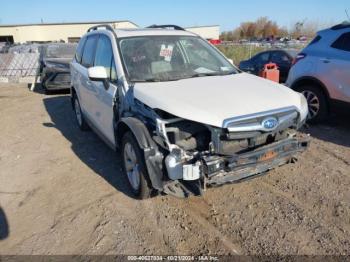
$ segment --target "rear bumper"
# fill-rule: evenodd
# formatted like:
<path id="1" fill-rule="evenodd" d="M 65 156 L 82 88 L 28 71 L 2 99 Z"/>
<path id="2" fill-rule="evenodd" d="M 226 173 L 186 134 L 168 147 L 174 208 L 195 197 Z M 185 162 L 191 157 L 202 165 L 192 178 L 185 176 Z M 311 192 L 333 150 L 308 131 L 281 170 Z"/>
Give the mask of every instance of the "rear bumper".
<path id="1" fill-rule="evenodd" d="M 308 136 L 303 138 L 289 138 L 257 149 L 253 151 L 236 155 L 229 158 L 219 158 L 211 159 L 213 158 L 204 159 L 205 163 L 206 185 L 211 186 L 216 186 L 228 183 L 239 182 L 239 181 L 259 175 L 269 170 L 287 163 L 292 162 L 296 154 L 305 151 L 309 144 L 309 140 Z"/>

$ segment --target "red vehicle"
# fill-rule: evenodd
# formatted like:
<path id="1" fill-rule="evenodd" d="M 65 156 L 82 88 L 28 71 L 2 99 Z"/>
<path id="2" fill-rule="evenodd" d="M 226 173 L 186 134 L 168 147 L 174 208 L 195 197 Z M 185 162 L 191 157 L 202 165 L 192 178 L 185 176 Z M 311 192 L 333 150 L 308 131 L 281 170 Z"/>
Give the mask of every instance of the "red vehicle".
<path id="1" fill-rule="evenodd" d="M 217 39 L 213 39 L 209 40 L 210 43 L 214 45 L 218 45 L 221 44 L 221 40 Z"/>

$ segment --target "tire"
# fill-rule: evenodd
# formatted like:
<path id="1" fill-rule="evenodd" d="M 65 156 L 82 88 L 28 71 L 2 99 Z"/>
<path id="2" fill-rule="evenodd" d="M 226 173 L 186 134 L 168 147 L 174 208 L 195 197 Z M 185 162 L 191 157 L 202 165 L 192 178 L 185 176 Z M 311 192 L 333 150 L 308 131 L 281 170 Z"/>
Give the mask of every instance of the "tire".
<path id="1" fill-rule="evenodd" d="M 153 190 L 151 184 L 146 167 L 142 151 L 137 142 L 134 136 L 131 132 L 126 132 L 122 139 L 121 154 L 123 166 L 123 172 L 128 182 L 128 185 L 134 197 L 140 199 L 146 199 L 152 197 Z"/>
<path id="2" fill-rule="evenodd" d="M 328 106 L 327 99 L 324 93 L 319 87 L 312 85 L 305 85 L 296 89 L 297 91 L 301 93 L 305 96 L 308 103 L 309 111 L 308 119 L 307 122 L 312 123 L 320 123 L 327 119 L 328 115 Z"/>
<path id="3" fill-rule="evenodd" d="M 89 127 L 85 120 L 83 113 L 82 113 L 79 101 L 77 95 L 73 95 L 73 104 L 76 121 L 81 131 L 87 131 L 91 129 Z"/>
<path id="4" fill-rule="evenodd" d="M 42 89 L 44 92 L 44 93 L 48 95 L 51 94 L 50 90 L 48 90 L 45 83 L 46 83 L 47 78 L 45 77 L 46 78 L 42 79 L 41 84 Z"/>

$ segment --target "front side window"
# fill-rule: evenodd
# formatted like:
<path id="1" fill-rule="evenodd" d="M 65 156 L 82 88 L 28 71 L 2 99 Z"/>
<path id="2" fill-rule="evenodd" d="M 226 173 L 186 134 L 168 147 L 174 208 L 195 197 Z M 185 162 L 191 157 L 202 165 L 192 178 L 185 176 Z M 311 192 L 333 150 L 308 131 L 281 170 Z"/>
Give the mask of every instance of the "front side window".
<path id="1" fill-rule="evenodd" d="M 97 46 L 96 50 L 95 61 L 94 66 L 101 66 L 105 68 L 109 79 L 111 79 L 112 69 L 112 63 L 113 57 L 113 53 L 110 39 L 106 36 L 104 35 L 100 35 Z"/>
<path id="2" fill-rule="evenodd" d="M 206 76 L 234 74 L 238 72 L 232 64 L 208 43 L 200 38 L 188 36 L 145 36 L 141 37 L 132 37 L 120 39 L 118 43 L 120 47 L 124 67 L 130 81 L 136 82 L 157 81 L 172 81 L 186 78 Z"/>
<path id="3" fill-rule="evenodd" d="M 112 59 L 111 71 L 110 76 L 110 80 L 113 82 L 117 81 L 117 73 L 114 59 Z"/>
<path id="4" fill-rule="evenodd" d="M 94 58 L 95 54 L 96 44 L 98 37 L 97 35 L 92 35 L 87 38 L 84 48 L 82 59 L 82 65 L 88 68 L 92 66 L 93 66 Z"/>
<path id="5" fill-rule="evenodd" d="M 350 31 L 349 33 L 345 33 L 338 38 L 332 45 L 332 47 L 337 49 L 350 52 Z"/>

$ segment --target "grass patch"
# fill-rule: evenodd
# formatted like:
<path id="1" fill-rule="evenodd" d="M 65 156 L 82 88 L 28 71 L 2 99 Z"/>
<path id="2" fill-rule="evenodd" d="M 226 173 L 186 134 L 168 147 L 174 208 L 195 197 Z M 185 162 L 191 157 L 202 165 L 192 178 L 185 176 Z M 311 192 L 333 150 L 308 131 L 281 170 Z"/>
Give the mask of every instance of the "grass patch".
<path id="1" fill-rule="evenodd" d="M 240 61 L 249 59 L 250 58 L 256 54 L 263 51 L 267 50 L 267 48 L 261 47 L 256 47 L 252 46 L 242 45 L 228 46 L 222 45 L 216 47 L 228 58 L 232 59 L 235 65 L 239 66 L 238 65 Z"/>

